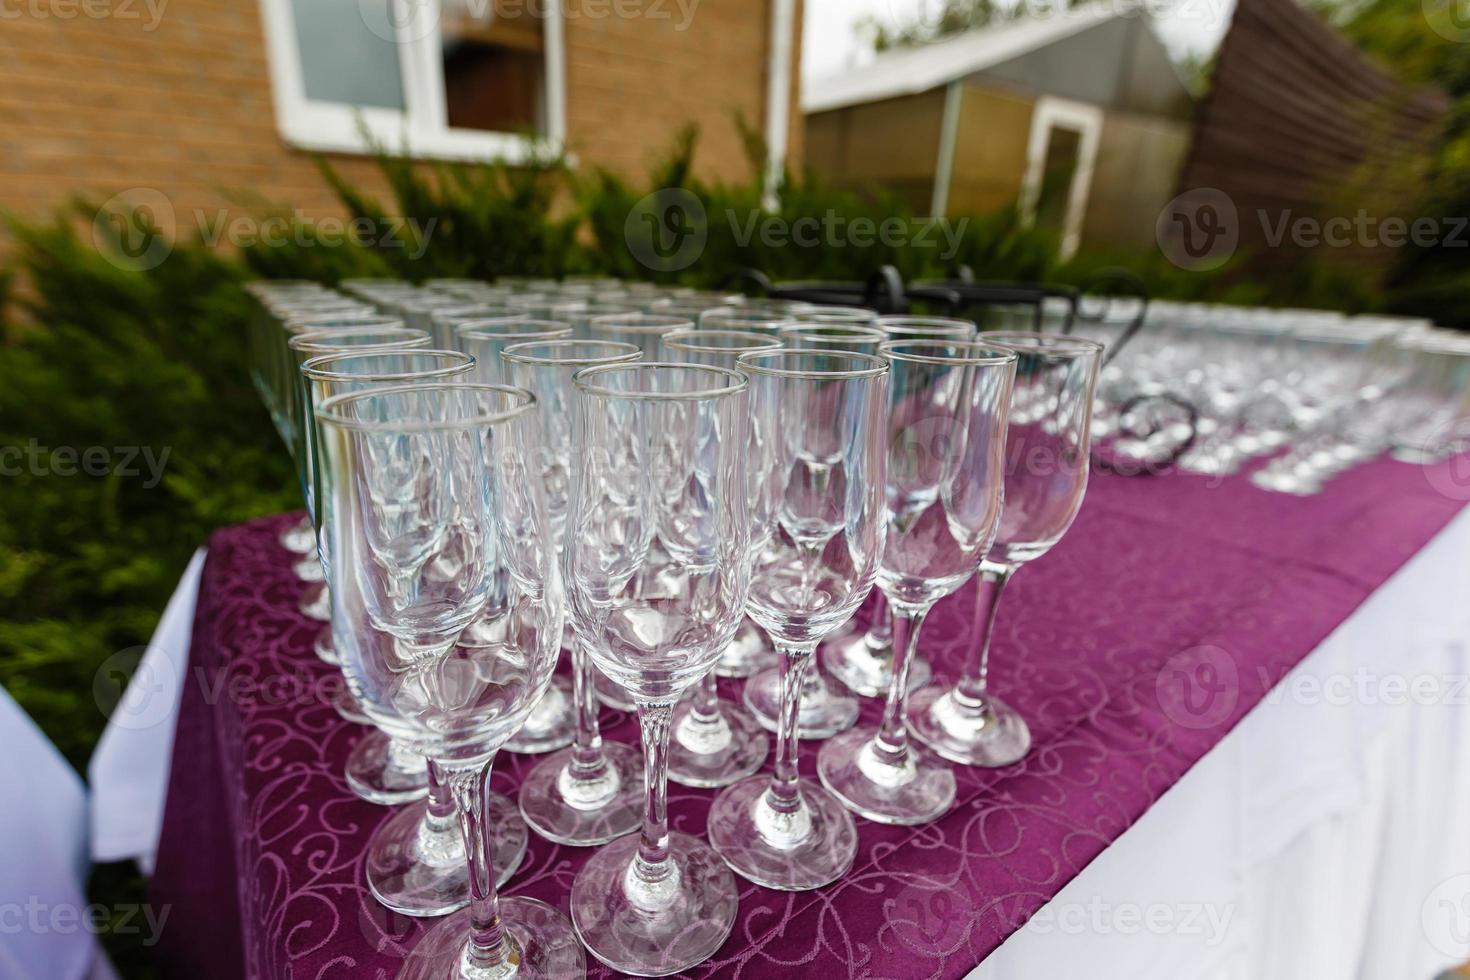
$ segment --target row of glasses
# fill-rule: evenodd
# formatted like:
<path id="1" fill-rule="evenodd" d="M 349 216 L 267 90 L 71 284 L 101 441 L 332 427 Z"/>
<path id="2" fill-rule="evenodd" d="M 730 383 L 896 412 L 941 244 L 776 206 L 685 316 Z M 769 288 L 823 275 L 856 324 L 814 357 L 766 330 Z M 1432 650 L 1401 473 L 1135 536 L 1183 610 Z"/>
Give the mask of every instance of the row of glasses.
<path id="1" fill-rule="evenodd" d="M 962 483 L 947 439 L 939 459 L 915 458 L 907 435 L 892 449 L 893 433 L 910 435 L 931 422 L 907 417 L 899 406 L 927 399 L 948 413 L 948 432 L 959 432 L 959 381 L 907 385 L 917 396 L 891 402 L 886 395 L 889 366 L 904 350 L 883 351 L 884 357 L 840 349 L 839 344 L 878 343 L 874 335 L 813 333 L 812 350 L 778 350 L 781 340 L 803 342 L 799 329 L 789 322 L 747 340 L 749 349 L 730 371 L 729 338 L 699 338 L 683 320 L 685 335 L 657 334 L 664 354 L 705 363 L 623 365 L 616 360 L 599 364 L 598 355 L 636 357 L 648 340 L 623 350 L 535 351 L 538 343 L 525 343 L 524 367 L 550 373 L 539 383 L 527 372 L 511 379 L 546 393 L 574 391 L 576 439 L 535 442 L 540 452 L 524 451 L 520 488 L 535 480 L 546 495 L 571 472 L 572 514 L 582 486 L 595 486 L 587 505 L 600 535 L 567 540 L 567 590 L 580 636 L 593 636 L 592 659 L 632 690 L 639 704 L 646 765 L 644 832 L 604 847 L 574 886 L 573 915 L 578 933 L 592 952 L 613 966 L 645 973 L 677 971 L 712 954 L 734 923 L 734 895 L 725 866 L 708 860 L 708 847 L 668 832 L 661 761 L 668 763 L 678 694 L 694 688 L 703 694 L 714 663 L 722 655 L 747 608 L 782 650 L 788 673 L 774 775 L 739 781 L 720 795 L 711 813 L 709 838 L 728 865 L 751 879 L 794 889 L 816 887 L 846 872 L 855 851 L 855 829 L 840 794 L 796 776 L 798 677 L 818 642 L 847 619 L 881 577 L 877 561 L 896 512 L 884 500 L 926 498 L 927 481 L 948 473 L 951 491 Z M 554 912 L 546 942 L 539 938 L 545 910 L 529 916 L 527 929 L 481 930 L 487 903 L 494 903 L 494 874 L 477 872 L 473 844 L 468 848 L 471 940 L 450 920 L 430 934 L 410 962 L 437 958 L 437 967 L 480 968 L 508 950 L 535 964 L 540 947 L 561 949 Z M 428 644 L 435 662 L 492 657 L 460 642 L 471 622 L 489 620 L 500 624 L 500 654 L 516 661 L 527 639 L 499 617 L 512 560 L 504 573 L 488 575 L 490 600 L 461 624 L 449 649 Z M 991 349 L 987 353 L 943 344 L 907 352 L 921 372 L 938 377 L 965 373 L 994 372 L 1015 355 Z M 915 641 L 902 644 L 881 728 L 853 740 L 854 760 L 893 749 L 895 727 L 902 733 L 904 680 Z M 422 644 L 406 643 L 401 615 L 379 620 L 359 610 L 355 616 L 370 638 L 368 654 L 354 652 L 355 674 L 370 669 L 389 648 L 399 657 L 423 654 Z M 388 422 L 392 439 L 401 442 L 422 423 L 431 382 L 403 418 L 377 407 L 370 422 Z M 747 514 L 744 553 L 732 543 L 740 535 L 712 515 L 721 501 L 734 498 L 737 483 Z M 946 505 L 979 520 L 978 501 L 995 492 L 993 478 L 951 498 Z M 468 835 L 493 851 L 494 839 L 483 807 L 474 834 L 475 814 L 461 818 Z M 923 591 L 925 577 L 911 569 L 893 573 L 894 588 Z M 872 767 L 853 760 L 847 771 L 892 791 L 892 772 L 874 781 Z M 401 493 L 386 493 L 394 531 L 404 518 Z M 600 404 L 600 414 L 623 424 L 588 424 L 589 400 Z M 575 446 L 570 459 L 549 460 L 545 446 Z M 462 563 L 468 541 L 452 546 L 453 562 L 428 561 L 428 567 Z M 548 525 L 539 547 L 560 549 L 547 506 Z M 412 484 L 415 493 L 435 491 L 394 471 L 389 485 Z M 443 577 L 414 562 L 418 575 L 440 590 Z M 742 463 L 761 477 L 752 484 L 729 474 Z M 415 461 L 426 470 L 431 453 L 407 453 L 398 470 Z M 998 417 L 994 380 L 986 389 L 992 427 Z M 723 380 L 692 382 L 689 371 L 723 372 Z M 732 595 L 731 581 L 743 575 L 750 602 Z M 546 414 L 532 407 L 537 429 L 564 413 Z M 883 476 L 895 459 L 904 478 L 892 483 Z M 514 349 L 499 352 L 510 370 L 519 372 Z M 849 323 L 817 324 L 815 331 L 851 330 Z M 985 469 L 983 452 L 970 458 L 971 474 Z M 999 442 L 993 436 L 966 446 L 988 445 L 992 457 Z M 951 518 L 948 532 L 973 542 Z M 886 757 L 896 773 L 908 770 L 906 762 Z M 824 780 L 843 768 L 819 764 Z M 444 785 L 453 792 L 452 765 L 444 770 Z M 859 785 L 845 776 L 833 778 L 833 786 Z M 444 615 L 443 602 L 432 605 L 430 619 Z M 579 341 L 562 338 L 543 344 L 575 346 Z M 520 523 L 522 544 L 536 538 Z M 922 519 L 903 530 L 923 534 Z M 397 722 L 422 735 L 412 718 Z M 342 399 L 332 396 L 320 404 L 319 412 Z M 522 722 L 540 695 L 527 699 Z M 433 528 L 444 508 L 422 523 Z M 824 749 L 823 756 L 838 759 L 843 753 Z M 380 393 L 407 400 L 390 387 Z M 531 391 L 515 389 L 535 406 Z M 473 539 L 457 522 L 454 533 Z M 428 539 L 409 532 L 418 547 Z M 583 552 L 592 565 L 575 564 Z M 579 593 L 578 581 L 596 586 Z M 351 586 L 344 602 L 353 609 Z M 897 822 L 918 822 L 905 813 Z M 559 782 L 568 766 L 557 765 Z M 749 397 L 736 390 L 750 384 Z M 579 580 L 577 568 L 592 572 Z"/>
<path id="2" fill-rule="evenodd" d="M 409 916 L 439 916 L 466 906 L 470 896 L 462 842 L 456 826 L 453 799 L 439 772 L 402 737 L 403 724 L 396 718 L 359 741 L 348 760 L 347 779 L 358 795 L 380 804 L 408 803 L 378 826 L 370 839 L 364 861 L 365 878 L 374 897 L 387 908 Z M 464 380 L 473 369 L 474 359 L 458 351 L 386 350 L 317 356 L 301 366 L 313 419 L 313 443 L 321 437 L 313 406 L 335 396 L 382 387 Z M 499 879 L 502 883 L 518 866 L 528 843 L 527 830 L 502 797 L 493 823 Z M 339 629 L 341 649 L 352 651 L 360 630 Z M 354 658 L 350 653 L 344 664 L 344 675 L 352 686 Z M 398 793 L 365 794 L 364 788 L 384 785 Z M 325 535 L 321 536 L 324 563 L 331 569 Z M 313 464 L 319 486 L 321 459 L 318 453 Z M 366 723 L 375 724 L 378 719 L 361 707 Z"/>
<path id="3" fill-rule="evenodd" d="M 488 777 L 497 751 L 525 720 L 550 682 L 561 643 L 564 598 L 540 479 L 531 469 L 542 441 L 533 394 L 513 387 L 459 382 L 380 387 L 329 397 L 314 409 L 322 425 L 322 504 L 333 569 L 333 607 L 354 638 L 347 669 L 374 720 L 400 728 L 428 756 L 455 803 L 466 861 L 470 904 L 423 935 L 400 969 L 401 978 L 576 977 L 586 972 L 583 949 L 566 918 L 547 904 L 525 897 L 499 898 L 495 870 L 496 843 Z M 500 644 L 462 646 L 458 638 L 475 621 L 499 626 Z"/>

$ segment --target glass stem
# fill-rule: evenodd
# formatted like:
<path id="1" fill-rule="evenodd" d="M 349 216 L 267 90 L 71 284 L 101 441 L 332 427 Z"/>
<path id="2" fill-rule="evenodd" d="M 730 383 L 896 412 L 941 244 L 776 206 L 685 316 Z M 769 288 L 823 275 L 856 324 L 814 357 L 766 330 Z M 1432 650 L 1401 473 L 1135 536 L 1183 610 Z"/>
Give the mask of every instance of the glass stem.
<path id="1" fill-rule="evenodd" d="M 606 757 L 603 751 L 598 714 L 599 705 L 595 689 L 596 666 L 579 641 L 574 641 L 572 651 L 574 709 L 575 713 L 575 739 L 570 765 L 572 777 L 579 779 L 594 779 L 599 777 L 606 768 Z"/>
<path id="2" fill-rule="evenodd" d="M 984 707 L 988 674 L 989 656 L 998 606 L 1003 591 L 1016 569 L 1016 565 L 1002 565 L 985 562 L 976 578 L 976 604 L 972 624 L 969 660 L 965 674 L 955 687 L 955 699 L 962 706 L 978 710 Z"/>
<path id="3" fill-rule="evenodd" d="M 799 741 L 799 715 L 803 679 L 815 645 L 795 645 L 777 642 L 776 646 L 781 656 L 780 669 L 780 709 L 774 770 L 767 798 L 773 810 L 783 814 L 793 813 L 801 807 L 797 761 Z"/>
<path id="4" fill-rule="evenodd" d="M 696 692 L 694 704 L 694 714 L 706 721 L 712 721 L 719 717 L 717 679 L 712 669 L 702 679 Z"/>
<path id="5" fill-rule="evenodd" d="M 436 833 L 447 831 L 454 824 L 456 811 L 453 793 L 448 781 L 448 775 L 441 763 L 429 759 L 428 770 L 428 788 L 427 811 L 424 823 L 432 831 Z"/>
<path id="6" fill-rule="evenodd" d="M 919 634 L 930 607 L 925 607 L 917 611 L 898 609 L 893 613 L 893 672 L 881 722 L 876 735 L 875 744 L 880 756 L 890 765 L 901 765 L 907 760 L 908 746 L 905 718 L 909 669 L 917 650 Z"/>
<path id="7" fill-rule="evenodd" d="M 493 833 L 488 810 L 488 779 L 494 756 L 482 765 L 465 768 L 443 768 L 457 809 L 466 851 L 471 901 L 469 907 L 470 935 L 464 961 L 473 968 L 488 971 L 499 971 L 510 965 L 513 950 L 506 937 L 499 913 L 496 879 L 493 867 Z"/>
<path id="8" fill-rule="evenodd" d="M 874 588 L 877 599 L 872 619 L 865 639 L 870 649 L 881 650 L 891 646 L 893 637 L 893 620 L 892 611 L 884 595 Z"/>
<path id="9" fill-rule="evenodd" d="M 625 878 L 625 891 L 634 905 L 651 909 L 661 908 L 677 895 L 678 869 L 671 856 L 667 811 L 667 769 L 673 704 L 665 702 L 638 703 L 637 708 L 644 751 L 645 810 L 638 851 Z"/>

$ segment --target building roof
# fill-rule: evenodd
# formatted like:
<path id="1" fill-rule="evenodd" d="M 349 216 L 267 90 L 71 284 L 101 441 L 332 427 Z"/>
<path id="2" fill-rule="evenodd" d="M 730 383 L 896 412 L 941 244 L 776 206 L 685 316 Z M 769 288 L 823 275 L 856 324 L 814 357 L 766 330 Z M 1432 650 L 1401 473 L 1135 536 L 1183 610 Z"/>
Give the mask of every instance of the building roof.
<path id="1" fill-rule="evenodd" d="M 883 52 L 870 65 L 811 80 L 803 84 L 802 109 L 807 114 L 925 92 L 1054 44 L 1076 34 L 1121 17 L 1120 4 L 1106 3 L 1068 10 L 1052 16 L 1022 20 L 992 28 L 971 31 L 927 45 Z"/>

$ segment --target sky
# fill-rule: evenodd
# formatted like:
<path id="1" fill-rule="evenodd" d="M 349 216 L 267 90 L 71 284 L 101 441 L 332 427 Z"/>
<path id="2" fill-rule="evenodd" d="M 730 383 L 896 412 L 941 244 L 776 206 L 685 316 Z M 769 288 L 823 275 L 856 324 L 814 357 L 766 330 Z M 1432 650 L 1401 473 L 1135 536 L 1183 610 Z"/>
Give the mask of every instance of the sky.
<path id="1" fill-rule="evenodd" d="M 892 26 L 907 24 L 941 8 L 943 0 L 805 0 L 806 11 L 803 38 L 803 77 L 817 78 L 864 64 L 872 55 L 858 36 L 856 26 L 870 16 Z M 1209 54 L 1217 47 L 1227 28 L 1235 0 L 1100 0 L 1155 12 L 1154 21 L 1159 35 L 1176 59 L 1192 54 Z M 1042 10 L 1052 9 L 1064 0 L 1026 0 Z"/>

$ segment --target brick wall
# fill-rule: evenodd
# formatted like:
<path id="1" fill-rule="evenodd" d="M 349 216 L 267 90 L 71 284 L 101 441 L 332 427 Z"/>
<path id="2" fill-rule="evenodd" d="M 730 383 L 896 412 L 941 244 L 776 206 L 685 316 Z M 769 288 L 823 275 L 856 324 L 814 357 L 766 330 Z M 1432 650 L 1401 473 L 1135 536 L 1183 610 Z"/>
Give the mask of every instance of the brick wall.
<path id="1" fill-rule="evenodd" d="M 252 197 L 298 207 L 315 216 L 341 211 L 306 154 L 284 145 L 276 128 L 260 11 L 255 0 L 167 0 L 153 30 L 146 0 L 134 0 L 128 8 L 137 18 L 58 15 L 77 8 L 75 0 L 46 0 L 46 16 L 33 16 L 29 3 L 10 3 L 0 10 L 0 208 L 25 217 L 45 216 L 79 192 L 98 199 L 134 187 L 154 187 L 167 195 L 183 221 Z M 682 31 L 679 5 L 670 0 L 671 19 L 578 16 L 586 0 L 568 0 L 566 35 L 569 145 L 584 166 L 600 165 L 636 175 L 670 146 L 677 128 L 692 118 L 705 132 L 696 166 L 704 176 L 734 179 L 747 176 L 730 110 L 738 109 L 763 128 L 769 5 L 758 0 L 698 0 Z M 385 188 L 369 161 L 353 157 L 333 158 L 350 180 L 374 192 Z M 792 131 L 800 130 L 793 91 Z"/>

